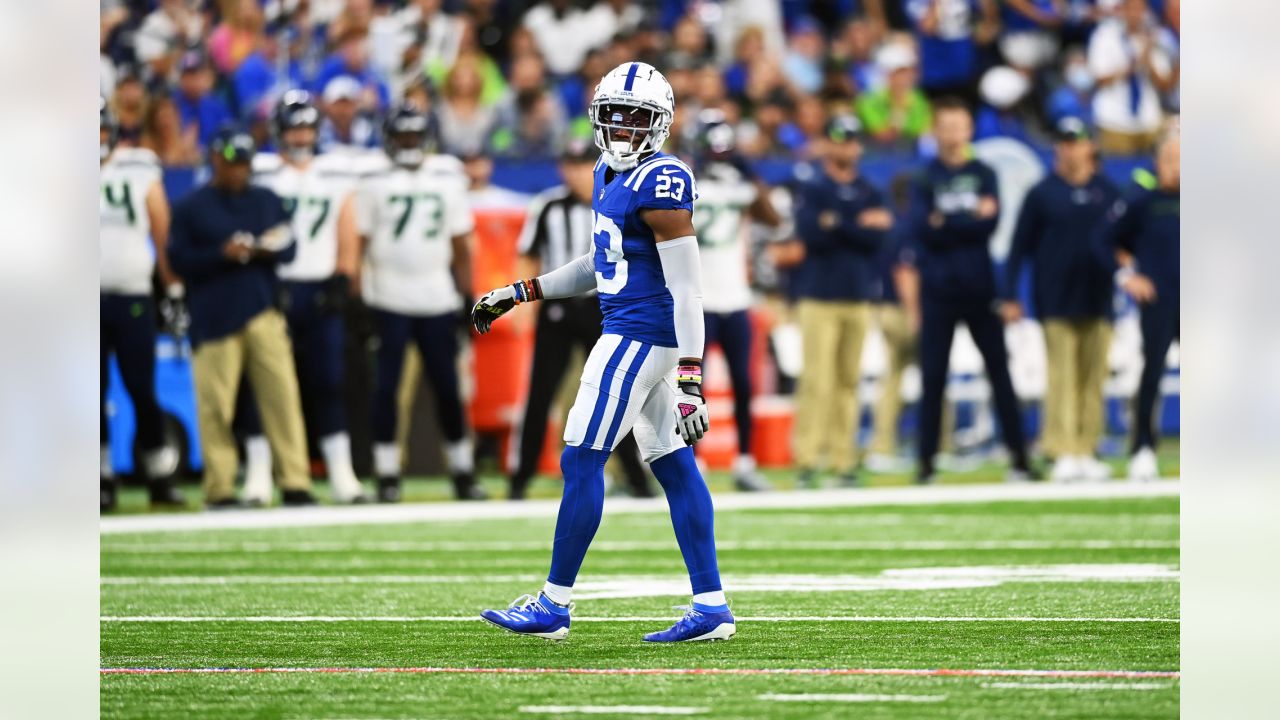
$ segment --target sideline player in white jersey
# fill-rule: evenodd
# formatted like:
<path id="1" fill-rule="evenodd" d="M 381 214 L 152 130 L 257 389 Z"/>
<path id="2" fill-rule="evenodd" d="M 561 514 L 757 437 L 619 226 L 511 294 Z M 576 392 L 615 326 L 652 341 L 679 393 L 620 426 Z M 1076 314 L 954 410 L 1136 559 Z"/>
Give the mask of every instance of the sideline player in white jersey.
<path id="1" fill-rule="evenodd" d="M 343 397 L 345 327 L 342 313 L 349 291 L 359 249 L 356 222 L 355 192 L 359 176 L 351 166 L 350 158 L 317 153 L 320 114 L 309 93 L 294 89 L 282 95 L 273 117 L 278 154 L 258 153 L 253 158 L 253 182 L 268 188 L 281 197 L 289 214 L 298 249 L 293 260 L 277 268 L 303 402 L 312 426 L 307 430 L 318 442 L 328 472 L 333 500 L 339 503 L 361 503 L 367 499 L 353 466 Z M 271 496 L 270 476 L 246 471 L 246 499 L 265 504 Z"/>
<path id="2" fill-rule="evenodd" d="M 478 332 L 486 332 L 495 319 L 522 302 L 575 296 L 596 288 L 603 313 L 603 333 L 586 362 L 578 395 L 567 420 L 561 461 L 564 489 L 555 531 L 550 572 L 540 595 L 519 597 L 507 610 L 484 610 L 482 618 L 511 632 L 558 640 L 569 634 L 572 587 L 601 519 L 604 493 L 603 467 L 621 438 L 634 429 L 637 444 L 666 494 L 677 540 L 690 577 L 693 601 L 686 614 L 669 629 L 644 635 L 645 642 L 667 642 L 728 639 L 737 629 L 721 585 L 715 548 L 712 500 L 690 446 L 705 435 L 709 421 L 701 390 L 701 362 L 704 340 L 701 266 L 693 222 L 693 202 L 698 196 L 692 173 L 682 161 L 661 152 L 674 116 L 674 93 L 663 75 L 647 63 L 630 62 L 615 68 L 598 83 L 590 108 L 590 117 L 602 156 L 595 169 L 593 199 L 593 247 L 590 252 L 542 276 L 490 291 L 476 305 L 471 315 Z"/>
<path id="3" fill-rule="evenodd" d="M 768 481 L 758 473 L 751 449 L 752 418 L 751 413 L 752 383 L 749 369 L 752 332 L 748 311 L 753 300 L 748 274 L 750 259 L 748 248 L 750 226 L 747 221 L 754 221 L 776 229 L 782 221 L 769 199 L 767 190 L 736 151 L 735 132 L 721 111 L 709 108 L 700 114 L 695 158 L 700 194 L 695 222 L 703 265 L 716 271 L 706 274 L 703 299 L 707 344 L 718 343 L 728 365 L 733 393 L 738 452 L 733 467 L 734 484 L 741 491 L 759 491 L 771 489 Z"/>
<path id="4" fill-rule="evenodd" d="M 433 386 L 438 417 L 446 442 L 445 457 L 458 499 L 484 499 L 484 491 L 474 482 L 472 444 L 468 437 L 457 374 L 459 315 L 470 292 L 470 241 L 474 222 L 467 196 L 468 182 L 460 160 L 428 151 L 435 138 L 429 116 L 410 104 L 393 108 L 386 119 L 383 137 L 388 164 L 362 178 L 358 199 L 359 232 L 365 243 L 361 281 L 364 300 L 372 311 L 379 342 L 376 361 L 373 406 L 374 463 L 380 502 L 397 502 L 400 498 L 401 450 L 396 441 L 397 395 L 407 344 L 414 341 L 422 356 L 424 373 Z"/>
<path id="5" fill-rule="evenodd" d="M 184 496 L 169 484 L 179 462 L 178 451 L 164 440 L 163 416 L 155 395 L 156 316 L 152 300 L 152 275 L 157 272 L 169 298 L 181 298 L 182 284 L 170 269 L 165 254 L 171 212 L 164 192 L 160 162 L 152 150 L 116 146 L 117 126 L 104 99 L 100 100 L 100 404 L 101 469 L 100 509 L 106 511 L 115 507 L 117 486 L 109 445 L 106 394 L 109 381 L 109 359 L 114 353 L 125 388 L 133 404 L 136 427 L 136 446 L 142 449 L 143 472 L 150 483 L 150 500 L 153 505 L 185 504 Z"/>

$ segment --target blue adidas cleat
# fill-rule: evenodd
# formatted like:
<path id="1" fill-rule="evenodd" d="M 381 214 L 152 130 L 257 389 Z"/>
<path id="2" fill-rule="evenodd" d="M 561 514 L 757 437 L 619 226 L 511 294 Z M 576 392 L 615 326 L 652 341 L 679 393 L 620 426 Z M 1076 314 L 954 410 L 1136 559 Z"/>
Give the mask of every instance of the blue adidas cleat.
<path id="1" fill-rule="evenodd" d="M 572 604 L 567 608 L 557 605 L 540 592 L 537 597 L 525 595 L 517 599 L 505 610 L 484 610 L 481 614 L 482 619 L 510 632 L 553 640 L 562 640 L 567 637 L 570 629 L 570 615 Z"/>
<path id="2" fill-rule="evenodd" d="M 693 606 L 676 606 L 686 611 L 685 615 L 667 630 L 646 634 L 642 640 L 649 642 L 679 642 L 725 640 L 731 638 L 736 632 L 735 618 L 726 604 L 722 611 L 703 609 Z"/>

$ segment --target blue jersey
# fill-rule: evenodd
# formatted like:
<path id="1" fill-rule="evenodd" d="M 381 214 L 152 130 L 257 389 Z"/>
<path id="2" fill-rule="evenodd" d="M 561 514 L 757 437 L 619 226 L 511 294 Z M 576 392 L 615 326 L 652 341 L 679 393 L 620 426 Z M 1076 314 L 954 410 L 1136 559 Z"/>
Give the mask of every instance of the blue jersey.
<path id="1" fill-rule="evenodd" d="M 629 171 L 613 174 L 602 160 L 596 163 L 593 197 L 593 231 L 594 265 L 603 322 L 603 332 L 660 346 L 676 347 L 672 297 L 667 288 L 653 232 L 639 215 L 642 209 L 682 209 L 692 211 L 697 194 L 692 173 L 686 165 L 675 157 L 657 152 Z"/>

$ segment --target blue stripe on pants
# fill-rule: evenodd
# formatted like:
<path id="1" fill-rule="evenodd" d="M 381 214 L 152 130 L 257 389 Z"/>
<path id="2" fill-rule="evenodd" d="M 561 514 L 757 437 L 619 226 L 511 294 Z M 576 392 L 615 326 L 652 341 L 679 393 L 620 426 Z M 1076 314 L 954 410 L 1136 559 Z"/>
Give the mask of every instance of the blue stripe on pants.
<path id="1" fill-rule="evenodd" d="M 583 439 L 583 444 L 590 446 L 592 439 L 597 435 L 610 396 L 608 391 L 623 356 L 633 341 L 620 338 L 619 343 L 602 373 L 595 406 Z"/>
<path id="2" fill-rule="evenodd" d="M 603 449 L 611 449 L 615 438 L 620 428 L 635 379 L 643 364 L 652 346 L 646 343 L 641 343 L 640 347 L 632 361 L 624 377 L 620 393 L 619 402 L 603 443 Z"/>

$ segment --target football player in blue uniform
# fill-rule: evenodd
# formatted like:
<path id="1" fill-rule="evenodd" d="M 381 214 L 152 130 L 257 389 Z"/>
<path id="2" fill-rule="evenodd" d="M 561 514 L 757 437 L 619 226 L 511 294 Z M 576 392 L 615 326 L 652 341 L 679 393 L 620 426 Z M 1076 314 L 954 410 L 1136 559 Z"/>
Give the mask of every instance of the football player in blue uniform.
<path id="1" fill-rule="evenodd" d="M 708 430 L 708 415 L 701 389 L 701 363 L 704 341 L 701 268 L 691 211 L 697 194 L 692 173 L 682 161 L 660 152 L 675 114 L 672 89 L 661 73 L 648 64 L 632 61 L 606 74 L 595 91 L 589 112 L 602 158 L 596 163 L 593 196 L 593 251 L 547 274 L 490 291 L 473 307 L 472 320 L 479 333 L 487 332 L 493 321 L 521 303 L 598 291 L 603 317 L 603 333 L 586 362 L 580 388 L 566 425 L 561 465 L 565 485 L 556 526 L 549 577 L 540 595 L 520 597 L 505 610 L 484 610 L 482 618 L 512 632 L 559 640 L 569 634 L 572 586 L 601 519 L 604 492 L 603 469 L 611 450 L 630 430 L 666 494 L 676 535 L 691 581 L 693 600 L 685 615 L 667 630 L 644 635 L 646 642 L 667 642 L 727 639 L 737 630 L 720 582 L 714 539 L 712 499 L 689 447 Z"/>

